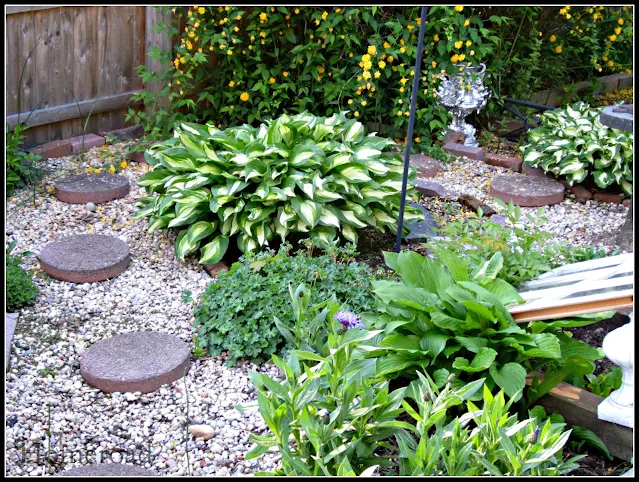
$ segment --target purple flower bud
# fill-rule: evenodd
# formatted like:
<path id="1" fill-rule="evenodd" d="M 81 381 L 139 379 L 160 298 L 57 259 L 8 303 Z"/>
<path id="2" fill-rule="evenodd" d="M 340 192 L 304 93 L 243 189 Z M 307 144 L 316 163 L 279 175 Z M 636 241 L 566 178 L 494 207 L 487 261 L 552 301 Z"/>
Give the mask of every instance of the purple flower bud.
<path id="1" fill-rule="evenodd" d="M 345 311 L 341 311 L 334 315 L 335 319 L 348 329 L 356 328 L 361 329 L 365 329 L 359 318 L 355 313 Z"/>

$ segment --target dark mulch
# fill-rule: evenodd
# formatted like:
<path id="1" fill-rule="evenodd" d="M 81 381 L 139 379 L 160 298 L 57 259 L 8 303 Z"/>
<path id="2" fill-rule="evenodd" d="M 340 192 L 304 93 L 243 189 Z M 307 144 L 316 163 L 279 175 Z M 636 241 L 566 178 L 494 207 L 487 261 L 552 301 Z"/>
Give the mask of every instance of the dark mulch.
<path id="1" fill-rule="evenodd" d="M 576 328 L 567 328 L 566 330 L 572 332 L 574 338 L 585 342 L 594 347 L 598 348 L 602 347 L 604 337 L 611 331 L 629 322 L 629 317 L 622 312 L 617 312 L 612 318 L 599 322 L 595 324 Z M 595 361 L 596 367 L 594 374 L 597 375 L 615 366 L 609 359 L 603 357 L 603 359 Z"/>
<path id="2" fill-rule="evenodd" d="M 631 464 L 615 457 L 612 461 L 595 452 L 590 452 L 586 449 L 582 448 L 577 452 L 573 452 L 568 445 L 564 449 L 564 460 L 580 454 L 587 454 L 587 456 L 577 461 L 579 467 L 565 475 L 574 476 L 618 476 L 630 469 Z"/>
<path id="3" fill-rule="evenodd" d="M 493 135 L 493 136 L 490 140 L 480 140 L 480 147 L 486 152 L 490 152 L 502 155 L 514 157 L 521 157 L 518 147 L 519 147 L 519 142 L 515 142 L 505 139 Z M 525 141 L 525 137 L 521 139 Z M 481 139 L 481 137 L 477 138 Z"/>

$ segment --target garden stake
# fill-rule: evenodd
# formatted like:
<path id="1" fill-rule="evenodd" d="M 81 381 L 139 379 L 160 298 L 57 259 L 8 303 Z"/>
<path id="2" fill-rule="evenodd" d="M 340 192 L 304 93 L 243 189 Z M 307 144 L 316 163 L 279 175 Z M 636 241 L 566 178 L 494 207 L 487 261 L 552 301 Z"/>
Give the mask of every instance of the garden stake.
<path id="1" fill-rule="evenodd" d="M 419 83 L 420 71 L 422 55 L 425 26 L 428 7 L 421 6 L 421 16 L 415 67 L 415 74 L 413 78 L 413 83 L 411 95 L 411 101 L 408 131 L 406 142 L 406 148 L 404 156 L 404 170 L 403 174 L 399 213 L 398 226 L 395 251 L 400 253 L 402 234 L 405 203 L 410 155 L 415 117 L 417 94 Z"/>

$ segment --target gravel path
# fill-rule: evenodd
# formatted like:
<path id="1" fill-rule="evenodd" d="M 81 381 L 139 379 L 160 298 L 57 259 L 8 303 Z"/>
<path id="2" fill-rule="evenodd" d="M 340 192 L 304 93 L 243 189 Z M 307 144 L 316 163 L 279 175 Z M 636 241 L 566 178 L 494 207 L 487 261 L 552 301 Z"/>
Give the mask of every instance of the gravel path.
<path id="1" fill-rule="evenodd" d="M 128 460 L 124 453 L 142 453 L 145 461 L 148 451 L 135 446 L 151 447 L 152 462 L 141 463 L 163 475 L 241 475 L 274 468 L 280 456 L 268 454 L 254 461 L 243 460 L 250 446 L 249 432 L 262 433 L 267 429 L 258 413 L 239 413 L 233 406 L 257 398 L 247 373 L 248 368 L 275 375 L 274 366 L 258 366 L 247 363 L 228 369 L 222 357 L 197 359 L 186 377 L 151 394 L 103 394 L 84 383 L 79 371 L 79 357 L 87 347 L 105 337 L 129 331 L 150 330 L 175 334 L 190 344 L 193 336 L 192 307 L 199 299 L 210 278 L 195 261 L 177 262 L 173 253 L 174 234 L 165 232 L 146 233 L 147 219 L 133 219 L 135 200 L 145 193 L 133 183 L 147 168 L 133 164 L 122 172 L 132 180 L 132 191 L 126 198 L 99 205 L 95 209 L 58 202 L 52 193 L 53 181 L 46 182 L 50 193 L 38 196 L 36 205 L 20 202 L 26 194 L 25 190 L 7 202 L 7 243 L 17 239 L 16 253 L 27 249 L 38 254 L 45 244 L 65 235 L 91 233 L 115 235 L 130 245 L 132 263 L 119 277 L 101 283 L 77 284 L 55 281 L 40 271 L 35 257 L 25 258 L 24 267 L 36 271 L 36 281 L 41 293 L 34 306 L 20 312 L 6 385 L 7 475 L 45 474 L 44 449 L 38 465 L 34 448 L 39 439 L 48 447 L 49 407 L 52 453 L 57 454 L 64 444 L 65 462 L 53 461 L 49 474 L 81 465 L 77 457 L 89 450 L 117 462 Z M 628 209 L 623 206 L 593 202 L 582 203 L 568 200 L 546 209 L 550 221 L 547 227 L 560 238 L 579 244 L 598 239 L 597 245 L 612 246 L 605 241 L 623 224 Z M 495 175 L 511 171 L 460 158 L 444 167 L 434 180 L 457 194 L 468 193 L 497 208 L 488 196 L 489 181 Z M 88 166 L 99 167 L 98 159 L 108 151 L 117 155 L 124 145 L 93 149 L 84 159 L 71 157 L 46 161 L 51 170 L 85 172 Z M 205 440 L 189 438 L 188 467 L 185 455 L 186 386 L 188 391 L 190 423 L 210 425 L 213 438 Z M 21 461 L 22 453 L 15 444 L 27 444 L 27 461 Z M 192 302 L 183 297 L 187 290 L 192 292 Z M 75 462 L 69 461 L 69 454 L 75 454 Z"/>
<path id="2" fill-rule="evenodd" d="M 567 193 L 566 198 L 561 203 L 545 207 L 545 215 L 549 221 L 541 228 L 554 234 L 557 240 L 565 240 L 575 245 L 588 244 L 614 249 L 616 234 L 625 221 L 629 209 L 620 204 L 606 203 L 595 201 L 577 201 L 572 193 Z M 454 194 L 469 194 L 481 200 L 498 211 L 502 210 L 489 194 L 491 179 L 497 175 L 514 175 L 513 171 L 505 168 L 490 166 L 480 161 L 460 157 L 449 163 L 442 163 L 442 167 L 436 177 L 428 179 L 441 185 Z M 535 213 L 538 208 L 522 208 L 522 213 Z"/>
<path id="3" fill-rule="evenodd" d="M 60 203 L 52 193 L 38 196 L 36 208 L 32 203 L 16 206 L 24 197 L 24 191 L 10 200 L 7 207 L 7 243 L 17 239 L 16 252 L 30 250 L 37 254 L 46 243 L 66 235 L 91 233 L 115 235 L 129 244 L 132 259 L 130 267 L 118 277 L 104 282 L 79 284 L 56 281 L 41 272 L 35 256 L 24 260 L 24 268 L 37 270 L 36 281 L 41 293 L 34 306 L 23 309 L 19 317 L 9 371 L 6 378 L 6 454 L 8 475 L 43 475 L 45 468 L 44 449 L 38 466 L 35 446 L 40 439 L 47 448 L 48 405 L 51 409 L 52 453 L 58 454 L 64 444 L 65 463 L 54 463 L 49 474 L 81 465 L 78 458 L 89 450 L 104 453 L 101 460 L 125 461 L 125 454 L 142 453 L 145 466 L 163 475 L 188 473 L 184 442 L 186 411 L 185 379 L 170 384 L 151 394 L 104 394 L 86 384 L 80 375 L 78 358 L 87 347 L 103 338 L 122 332 L 149 330 L 174 334 L 190 344 L 193 336 L 192 306 L 200 297 L 210 278 L 196 262 L 178 263 L 173 254 L 174 234 L 164 232 L 146 233 L 147 219 L 133 220 L 135 200 L 145 193 L 133 183 L 147 168 L 133 164 L 122 172 L 132 180 L 131 193 L 126 198 L 99 205 L 91 212 L 86 206 Z M 248 438 L 249 432 L 262 433 L 266 428 L 258 413 L 240 414 L 233 406 L 256 399 L 256 393 L 248 377 L 248 368 L 275 375 L 274 367 L 249 364 L 227 368 L 222 357 L 195 360 L 186 378 L 190 424 L 206 424 L 213 428 L 211 440 L 194 440 L 189 436 L 189 461 L 193 475 L 236 475 L 271 469 L 277 462 L 276 456 L 268 454 L 256 461 L 243 461 L 244 456 L 252 444 Z M 48 160 L 49 167 L 59 170 L 74 167 L 84 173 L 89 165 L 98 166 L 97 158 L 107 150 L 117 152 L 118 146 L 90 151 L 85 161 L 69 158 Z M 23 442 L 27 448 L 27 462 L 19 463 L 23 453 L 15 447 Z M 186 289 L 192 292 L 192 302 L 182 300 Z M 150 443 L 153 464 L 148 463 L 147 454 Z M 145 447 L 136 451 L 136 443 Z M 68 455 L 75 454 L 75 463 Z"/>

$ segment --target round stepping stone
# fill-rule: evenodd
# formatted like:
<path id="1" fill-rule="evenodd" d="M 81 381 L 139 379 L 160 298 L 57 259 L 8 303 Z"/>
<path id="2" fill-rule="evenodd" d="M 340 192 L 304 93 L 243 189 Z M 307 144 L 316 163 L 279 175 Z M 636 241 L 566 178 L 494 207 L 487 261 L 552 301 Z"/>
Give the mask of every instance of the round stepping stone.
<path id="1" fill-rule="evenodd" d="M 532 177 L 520 174 L 505 176 L 495 176 L 492 181 L 490 191 L 490 195 L 498 198 L 507 203 L 511 201 L 515 204 L 524 207 L 536 207 L 555 204 L 563 201 L 565 188 L 561 183 L 545 177 Z"/>
<path id="2" fill-rule="evenodd" d="M 82 234 L 65 237 L 45 245 L 39 257 L 41 268 L 54 279 L 77 283 L 96 282 L 112 278 L 120 274 L 128 267 L 130 260 L 129 249 L 126 243 L 115 237 L 105 235 L 89 234 Z"/>
<path id="3" fill-rule="evenodd" d="M 98 463 L 62 471 L 56 476 L 74 476 L 78 477 L 105 476 L 158 476 L 155 472 L 135 465 L 115 463 Z"/>
<path id="4" fill-rule="evenodd" d="M 129 193 L 130 187 L 128 178 L 120 175 L 105 173 L 98 174 L 85 174 L 73 175 L 56 181 L 55 186 L 56 197 L 62 202 L 76 204 L 85 204 L 89 202 L 97 203 L 101 203 L 125 197 Z"/>
<path id="5" fill-rule="evenodd" d="M 421 154 L 417 154 L 410 157 L 410 164 L 417 169 L 417 176 L 422 178 L 435 177 L 441 167 L 439 161 L 428 156 Z"/>
<path id="6" fill-rule="evenodd" d="M 83 353 L 80 360 L 80 371 L 86 382 L 104 392 L 136 392 L 149 393 L 184 376 L 190 365 L 190 349 L 186 343 L 174 335 L 154 332 L 131 332 L 104 339 L 96 343 Z"/>

